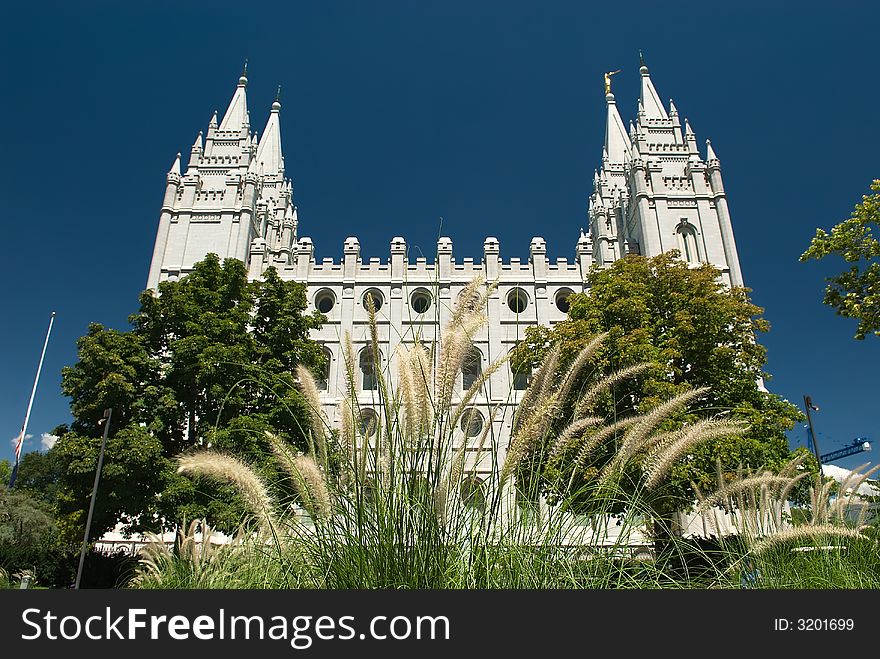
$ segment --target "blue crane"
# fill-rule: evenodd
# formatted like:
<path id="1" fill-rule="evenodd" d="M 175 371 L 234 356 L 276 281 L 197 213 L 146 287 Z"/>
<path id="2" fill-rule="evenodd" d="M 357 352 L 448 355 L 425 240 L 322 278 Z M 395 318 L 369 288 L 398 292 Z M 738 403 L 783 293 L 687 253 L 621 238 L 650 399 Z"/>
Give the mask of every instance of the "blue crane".
<path id="1" fill-rule="evenodd" d="M 825 454 L 821 455 L 821 459 L 822 463 L 827 463 L 845 457 L 857 454 L 863 452 L 871 451 L 871 444 L 866 437 L 856 437 L 850 445 L 838 450 Z"/>
<path id="2" fill-rule="evenodd" d="M 811 411 L 819 411 L 819 407 L 814 404 L 810 396 L 804 394 L 804 407 L 808 424 L 806 428 L 808 431 L 808 439 L 815 456 L 820 467 L 824 463 L 871 450 L 871 445 L 866 437 L 856 437 L 851 444 L 841 449 L 824 454 L 820 453 L 812 421 Z"/>

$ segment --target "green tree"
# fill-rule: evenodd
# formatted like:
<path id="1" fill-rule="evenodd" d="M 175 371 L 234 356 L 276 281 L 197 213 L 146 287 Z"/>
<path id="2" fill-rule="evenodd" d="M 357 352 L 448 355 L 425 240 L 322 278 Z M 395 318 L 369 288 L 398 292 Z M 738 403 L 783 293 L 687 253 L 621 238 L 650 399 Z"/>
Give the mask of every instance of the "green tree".
<path id="1" fill-rule="evenodd" d="M 642 413 L 691 388 L 709 387 L 708 392 L 693 402 L 689 411 L 670 421 L 672 425 L 720 414 L 745 420 L 751 429 L 741 437 L 722 438 L 698 449 L 672 469 L 663 507 L 669 510 L 688 506 L 694 498 L 691 482 L 706 490 L 715 485 L 717 458 L 732 478 L 738 467 L 779 468 L 790 458 L 786 433 L 802 415 L 794 405 L 764 390 L 766 352 L 754 336 L 770 327 L 760 316 L 763 310 L 750 302 L 747 288 L 729 288 L 720 281 L 720 272 L 712 266 L 689 267 L 674 251 L 652 258 L 630 255 L 604 270 L 594 269 L 588 277 L 590 293 L 571 295 L 569 317 L 552 328 L 531 327 L 512 357 L 514 369 L 536 368 L 553 348 L 558 348 L 560 368 L 565 368 L 582 348 L 601 331 L 609 333 L 590 368 L 585 370 L 585 381 L 646 361 L 655 365 L 643 373 L 614 384 L 613 394 L 597 399 L 592 413 L 613 420 L 633 412 Z M 552 496 L 563 493 L 561 483 L 589 485 L 602 461 L 609 459 L 615 448 L 612 441 L 598 462 L 580 469 L 564 454 L 548 460 L 544 449 L 524 462 L 528 472 L 519 475 L 521 481 Z M 582 385 L 573 387 L 556 430 L 571 422 L 574 403 L 582 392 Z M 588 509 L 589 500 L 580 504 Z"/>
<path id="2" fill-rule="evenodd" d="M 305 448 L 308 409 L 294 387 L 293 367 L 298 363 L 318 372 L 325 356 L 308 334 L 325 320 L 319 313 L 306 314 L 305 285 L 281 280 L 271 267 L 261 281 L 249 282 L 244 265 L 233 258 L 222 261 L 211 253 L 180 281 L 160 283 L 158 296 L 147 290 L 140 296 L 140 310 L 129 318 L 134 329 L 119 332 L 94 323 L 78 342 L 79 362 L 62 371 L 62 389 L 71 399 L 72 423 L 50 452 L 60 464 L 58 505 L 65 534 L 81 534 L 94 477 L 102 430 L 98 423 L 107 407 L 113 411 L 91 534 L 95 538 L 121 520 L 130 532 L 173 525 L 185 519 L 207 516 L 222 529 L 235 528 L 243 510 L 230 489 L 217 498 L 215 488 L 203 488 L 176 473 L 175 456 L 186 450 L 211 445 L 235 452 L 270 474 L 275 465 L 266 460 L 265 430 L 270 430 L 297 447 Z"/>
<path id="3" fill-rule="evenodd" d="M 55 526 L 51 511 L 46 504 L 36 499 L 29 494 L 15 489 L 9 490 L 4 486 L 0 486 L 0 548 L 11 545 L 22 547 L 51 543 L 55 535 Z"/>
<path id="4" fill-rule="evenodd" d="M 834 226 L 829 233 L 819 227 L 809 247 L 799 258 L 803 262 L 812 259 L 822 259 L 834 254 L 852 266 L 836 276 L 827 278 L 828 284 L 825 291 L 824 303 L 834 308 L 838 315 L 857 319 L 859 323 L 854 337 L 861 340 L 870 334 L 880 337 L 880 241 L 874 236 L 880 225 L 880 180 L 874 180 L 870 188 L 875 194 L 864 195 L 861 203 L 856 205 L 851 217 Z"/>

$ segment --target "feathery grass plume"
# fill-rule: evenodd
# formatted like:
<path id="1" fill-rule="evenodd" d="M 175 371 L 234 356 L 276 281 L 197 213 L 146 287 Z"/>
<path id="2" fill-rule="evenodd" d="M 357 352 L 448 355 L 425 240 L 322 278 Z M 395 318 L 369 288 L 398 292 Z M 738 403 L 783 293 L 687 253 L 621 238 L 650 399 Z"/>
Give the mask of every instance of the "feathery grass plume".
<path id="1" fill-rule="evenodd" d="M 465 317 L 481 311 L 485 305 L 485 300 L 489 293 L 488 291 L 483 292 L 483 287 L 486 281 L 482 275 L 478 275 L 468 283 L 458 296 L 448 327 L 452 328 L 460 325 Z M 494 285 L 490 288 L 494 289 Z"/>
<path id="2" fill-rule="evenodd" d="M 294 486 L 302 501 L 304 506 L 314 520 L 328 519 L 332 510 L 332 503 L 325 476 L 312 456 L 306 455 L 298 455 L 292 460 L 295 476 L 293 480 Z"/>
<path id="3" fill-rule="evenodd" d="M 322 408 L 320 394 L 311 371 L 300 363 L 296 368 L 296 374 L 301 392 L 309 405 L 311 424 L 310 423 L 311 435 L 314 440 L 316 451 L 316 457 L 320 464 L 327 466 L 327 451 L 326 420 Z"/>
<path id="4" fill-rule="evenodd" d="M 533 375 L 524 393 L 516 410 L 512 428 L 512 434 L 516 434 L 535 410 L 544 405 L 546 396 L 547 387 L 545 387 L 545 381 L 552 376 L 558 363 L 560 348 L 557 344 L 545 358 Z"/>
<path id="5" fill-rule="evenodd" d="M 579 450 L 575 460 L 579 468 L 582 469 L 586 466 L 587 461 L 592 453 L 607 440 L 616 436 L 618 432 L 623 431 L 633 426 L 641 418 L 637 416 L 622 419 L 601 428 L 587 438 L 580 438 L 584 442 Z"/>
<path id="6" fill-rule="evenodd" d="M 304 507 L 314 519 L 323 519 L 330 515 L 331 501 L 325 476 L 313 456 L 295 455 L 287 444 L 278 436 L 267 431 L 266 434 L 273 452 L 284 470 L 289 476 Z"/>
<path id="7" fill-rule="evenodd" d="M 697 505 L 697 512 L 700 513 L 713 506 L 725 503 L 736 497 L 740 497 L 743 493 L 752 492 L 761 486 L 776 487 L 787 485 L 792 479 L 767 472 L 758 476 L 746 477 L 740 477 L 702 498 Z M 745 509 L 744 499 L 738 499 L 738 508 Z"/>
<path id="8" fill-rule="evenodd" d="M 491 363 L 480 375 L 464 394 L 450 418 L 450 427 L 454 427 L 458 422 L 467 409 L 473 399 L 482 389 L 485 384 L 489 379 L 508 359 L 508 355 L 504 355 Z"/>
<path id="9" fill-rule="evenodd" d="M 484 310 L 488 296 L 494 289 L 494 285 L 483 288 L 485 281 L 481 275 L 469 282 L 459 296 L 453 310 L 452 318 L 444 330 L 441 341 L 440 352 L 435 375 L 434 396 L 434 404 L 439 415 L 445 412 L 449 407 L 455 381 L 471 346 L 474 333 L 487 322 Z"/>
<path id="10" fill-rule="evenodd" d="M 348 396 L 351 400 L 357 400 L 357 381 L 356 376 L 354 351 L 351 338 L 350 333 L 346 332 L 343 338 L 342 349 L 343 361 L 345 369 L 345 377 Z"/>
<path id="11" fill-rule="evenodd" d="M 529 451 L 544 435 L 547 429 L 557 413 L 557 402 L 555 396 L 549 396 L 531 413 L 511 439 L 499 477 L 499 486 L 503 485 L 514 472 L 522 459 L 526 456 Z"/>
<path id="12" fill-rule="evenodd" d="M 399 344 L 397 351 L 398 373 L 398 394 L 403 410 L 403 437 L 412 441 L 419 437 L 418 425 L 420 416 L 416 408 L 415 380 L 417 376 L 414 372 L 413 364 L 410 353 L 410 349 L 403 344 Z"/>
<path id="13" fill-rule="evenodd" d="M 250 467 L 234 457 L 210 450 L 206 450 L 178 456 L 178 473 L 194 476 L 201 476 L 216 480 L 228 482 L 235 486 L 245 500 L 247 506 L 255 516 L 261 529 L 270 534 L 277 526 L 274 514 L 275 504 L 260 476 Z"/>
<path id="14" fill-rule="evenodd" d="M 811 524 L 817 525 L 826 524 L 830 521 L 829 499 L 831 491 L 837 483 L 832 479 L 823 482 L 821 472 L 816 476 L 816 482 L 810 493 L 812 509 L 812 515 Z"/>
<path id="15" fill-rule="evenodd" d="M 420 343 L 416 343 L 409 352 L 414 386 L 415 409 L 419 416 L 418 426 L 422 434 L 427 433 L 433 425 L 434 417 L 434 410 L 432 398 L 433 368 L 432 359 L 428 348 Z"/>
<path id="16" fill-rule="evenodd" d="M 607 482 L 614 475 L 623 469 L 630 460 L 643 446 L 657 426 L 673 414 L 683 409 L 689 402 L 708 392 L 708 387 L 701 387 L 686 391 L 658 405 L 651 410 L 641 415 L 638 422 L 625 432 L 622 443 L 614 457 L 600 472 L 600 482 Z"/>
<path id="17" fill-rule="evenodd" d="M 779 502 L 784 505 L 795 486 L 802 480 L 810 475 L 809 472 L 804 471 L 804 472 L 795 476 L 789 476 L 787 475 L 783 476 L 790 479 L 788 483 L 783 486 L 779 493 L 778 498 Z"/>
<path id="18" fill-rule="evenodd" d="M 653 363 L 647 362 L 642 362 L 631 366 L 620 369 L 604 377 L 594 384 L 580 397 L 575 405 L 575 419 L 585 415 L 590 406 L 601 393 L 612 388 L 616 384 L 629 378 L 634 377 L 654 367 Z"/>
<path id="19" fill-rule="evenodd" d="M 779 475 L 782 476 L 794 477 L 800 469 L 797 469 L 801 466 L 808 456 L 808 453 L 800 453 L 793 458 L 779 471 Z"/>
<path id="20" fill-rule="evenodd" d="M 829 524 L 805 525 L 788 528 L 766 536 L 754 544 L 751 549 L 751 553 L 758 555 L 763 553 L 772 547 L 786 543 L 806 540 L 813 541 L 832 538 L 866 540 L 869 539 L 858 530 Z"/>
<path id="21" fill-rule="evenodd" d="M 580 438 L 583 432 L 588 428 L 601 424 L 604 420 L 599 417 L 586 417 L 574 421 L 564 428 L 560 433 L 553 445 L 549 457 L 552 460 L 565 451 L 571 443 Z"/>
<path id="22" fill-rule="evenodd" d="M 451 397 L 455 390 L 455 383 L 467 356 L 472 346 L 472 338 L 476 331 L 485 324 L 487 319 L 483 313 L 474 313 L 464 317 L 459 325 L 455 326 L 450 325 L 442 339 L 440 352 L 435 379 L 435 406 L 440 414 L 446 411 L 451 403 Z"/>
<path id="23" fill-rule="evenodd" d="M 355 427 L 353 412 L 350 400 L 347 398 L 343 398 L 340 402 L 340 440 L 342 447 L 343 454 L 347 457 L 347 461 L 343 470 L 343 476 L 347 477 L 349 471 L 355 474 L 357 473 L 357 461 Z"/>
<path id="24" fill-rule="evenodd" d="M 735 421 L 702 420 L 685 426 L 682 430 L 679 437 L 666 444 L 658 446 L 648 457 L 646 461 L 646 477 L 645 485 L 647 489 L 652 490 L 664 479 L 674 463 L 696 446 L 717 438 L 742 435 L 746 428 L 745 424 Z"/>
<path id="25" fill-rule="evenodd" d="M 449 470 L 434 489 L 433 495 L 436 515 L 441 524 L 445 523 L 448 504 L 448 498 L 456 483 L 460 482 L 464 470 L 469 444 L 466 436 L 452 457 Z M 473 465 L 473 469 L 477 467 L 483 452 L 486 441 L 492 428 L 492 423 L 499 407 L 495 406 L 489 410 L 488 418 L 477 441 L 475 452 L 478 461 Z"/>
<path id="26" fill-rule="evenodd" d="M 837 520 L 845 520 L 848 506 L 859 506 L 860 510 L 857 520 L 863 520 L 868 511 L 866 502 L 862 500 L 858 492 L 861 485 L 872 475 L 880 469 L 880 464 L 865 472 L 862 471 L 871 463 L 866 463 L 855 468 L 841 481 L 834 504 L 832 514 Z"/>
<path id="27" fill-rule="evenodd" d="M 608 335 L 608 332 L 602 332 L 593 337 L 579 352 L 570 365 L 559 387 L 559 400 L 566 401 L 570 391 L 581 372 L 593 357 Z"/>

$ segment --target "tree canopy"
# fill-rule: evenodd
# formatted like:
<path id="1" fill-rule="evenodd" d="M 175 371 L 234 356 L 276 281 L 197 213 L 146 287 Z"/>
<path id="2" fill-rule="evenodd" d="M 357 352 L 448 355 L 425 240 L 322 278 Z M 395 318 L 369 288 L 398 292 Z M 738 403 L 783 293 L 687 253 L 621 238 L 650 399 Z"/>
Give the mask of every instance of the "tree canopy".
<path id="1" fill-rule="evenodd" d="M 778 468 L 790 458 L 786 433 L 801 416 L 797 407 L 764 389 L 766 351 L 756 340 L 756 333 L 769 330 L 768 322 L 760 317 L 763 310 L 750 302 L 747 288 L 729 288 L 721 282 L 719 270 L 708 264 L 690 268 L 674 251 L 650 258 L 630 254 L 606 269 L 594 269 L 588 277 L 589 293 L 571 295 L 568 318 L 552 327 L 530 327 L 512 357 L 515 370 L 536 368 L 553 349 L 558 349 L 559 368 L 566 368 L 580 350 L 598 333 L 609 333 L 592 364 L 591 379 L 648 361 L 653 366 L 614 385 L 612 394 L 596 400 L 593 414 L 613 420 L 633 412 L 642 413 L 691 388 L 709 387 L 675 423 L 719 415 L 746 420 L 750 429 L 743 436 L 722 438 L 698 449 L 672 469 L 667 505 L 672 508 L 690 505 L 694 496 L 691 484 L 710 489 L 716 481 L 717 459 L 731 476 L 739 467 Z M 601 463 L 579 467 L 565 453 L 549 459 L 546 451 L 524 462 L 530 472 L 518 475 L 533 488 L 537 484 L 548 495 L 560 494 L 560 483 L 588 485 Z M 571 422 L 574 405 L 586 384 L 573 388 L 559 422 L 560 426 Z M 599 461 L 607 460 L 614 449 L 613 441 Z"/>
<path id="2" fill-rule="evenodd" d="M 829 233 L 819 227 L 808 249 L 801 255 L 800 260 L 823 259 L 832 255 L 840 257 L 851 266 L 836 276 L 827 278 L 828 284 L 825 291 L 824 303 L 834 308 L 838 315 L 859 320 L 855 338 L 860 340 L 871 334 L 880 337 L 880 242 L 875 235 L 880 226 L 880 180 L 874 180 L 871 186 L 872 194 L 863 196 L 862 202 L 856 205 L 851 217 L 834 226 Z"/>
<path id="3" fill-rule="evenodd" d="M 249 282 L 243 262 L 210 254 L 179 281 L 159 283 L 158 295 L 146 290 L 140 297 L 140 310 L 129 318 L 133 328 L 125 332 L 93 324 L 78 342 L 78 363 L 62 370 L 62 390 L 71 400 L 73 420 L 69 428 L 58 428 L 59 440 L 50 452 L 59 468 L 58 504 L 63 531 L 81 534 L 96 467 L 102 429 L 97 425 L 107 407 L 113 410 L 91 535 L 98 537 L 121 519 L 129 531 L 154 529 L 207 515 L 219 528 L 235 528 L 242 513 L 230 490 L 218 499 L 215 488 L 205 488 L 177 474 L 173 457 L 191 448 L 213 446 L 226 449 L 271 471 L 273 463 L 266 460 L 264 430 L 270 430 L 295 446 L 305 448 L 309 409 L 295 390 L 294 365 L 301 364 L 316 372 L 322 367 L 323 351 L 308 335 L 325 320 L 318 312 L 308 315 L 304 284 L 282 281 L 273 267 L 267 270 L 262 280 Z"/>

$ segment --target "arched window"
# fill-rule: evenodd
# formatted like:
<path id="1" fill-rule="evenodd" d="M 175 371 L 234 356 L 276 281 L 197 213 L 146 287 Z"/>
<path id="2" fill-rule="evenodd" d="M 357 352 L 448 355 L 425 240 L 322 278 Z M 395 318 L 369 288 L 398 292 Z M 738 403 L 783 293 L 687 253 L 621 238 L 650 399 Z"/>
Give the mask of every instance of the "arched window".
<path id="1" fill-rule="evenodd" d="M 526 364 L 516 363 L 514 359 L 509 359 L 508 364 L 510 368 L 512 385 L 514 390 L 521 391 L 526 390 L 528 387 L 531 374 L 531 370 Z M 516 349 L 516 345 L 510 351 L 512 354 Z"/>
<path id="2" fill-rule="evenodd" d="M 697 236 L 695 228 L 685 220 L 682 220 L 678 226 L 677 233 L 680 251 L 683 258 L 689 263 L 695 264 L 700 262 L 700 258 L 698 250 Z"/>
<path id="3" fill-rule="evenodd" d="M 359 430 L 361 435 L 365 438 L 369 438 L 376 434 L 378 427 L 379 419 L 375 411 L 369 408 L 363 408 L 358 415 Z"/>
<path id="4" fill-rule="evenodd" d="M 462 372 L 462 389 L 465 391 L 469 390 L 482 375 L 482 354 L 476 347 L 471 346 L 464 359 L 461 370 Z"/>
<path id="5" fill-rule="evenodd" d="M 378 378 L 377 371 L 378 363 L 381 359 L 381 352 L 374 358 L 372 346 L 368 346 L 361 351 L 359 359 L 359 367 L 362 374 L 362 389 L 366 391 L 378 389 Z"/>
<path id="6" fill-rule="evenodd" d="M 486 497 L 483 486 L 483 480 L 475 475 L 471 475 L 464 478 L 460 485 L 460 495 L 465 508 L 482 512 L 486 506 Z"/>
<path id="7" fill-rule="evenodd" d="M 330 349 L 325 346 L 321 349 L 324 355 L 324 363 L 319 376 L 316 380 L 317 388 L 322 391 L 328 390 L 330 377 L 330 371 L 333 355 Z"/>

